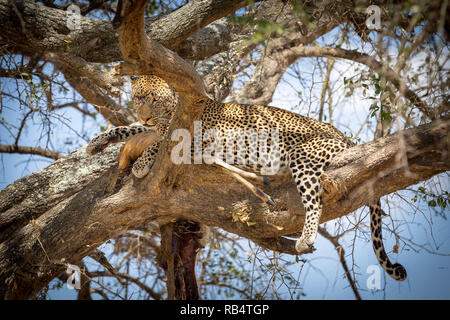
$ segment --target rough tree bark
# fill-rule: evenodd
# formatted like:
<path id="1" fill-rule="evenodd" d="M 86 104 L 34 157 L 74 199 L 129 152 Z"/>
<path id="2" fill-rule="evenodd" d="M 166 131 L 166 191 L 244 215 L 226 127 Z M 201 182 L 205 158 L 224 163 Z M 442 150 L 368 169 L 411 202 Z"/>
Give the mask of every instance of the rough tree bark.
<path id="1" fill-rule="evenodd" d="M 200 223 L 184 220 L 178 220 L 173 223 L 169 223 L 161 226 L 161 248 L 160 252 L 159 263 L 166 272 L 168 296 L 168 300 L 196 300 L 200 299 L 200 294 L 198 289 L 195 271 L 196 257 L 198 252 L 202 247 L 201 241 L 204 232 L 201 228 Z"/>

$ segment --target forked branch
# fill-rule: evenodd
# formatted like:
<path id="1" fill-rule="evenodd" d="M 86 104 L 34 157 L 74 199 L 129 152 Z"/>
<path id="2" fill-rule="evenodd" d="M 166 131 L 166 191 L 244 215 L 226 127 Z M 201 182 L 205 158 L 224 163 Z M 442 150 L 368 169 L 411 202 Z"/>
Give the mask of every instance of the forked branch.
<path id="1" fill-rule="evenodd" d="M 174 52 L 166 48 L 157 42 L 149 38 L 145 32 L 144 19 L 144 8 L 145 0 L 131 1 L 125 0 L 119 2 L 116 16 L 113 22 L 114 27 L 118 30 L 121 51 L 125 60 L 133 64 L 136 67 L 132 70 L 134 74 L 153 74 L 162 78 L 175 88 L 178 93 L 188 98 L 198 99 L 206 96 L 206 92 L 204 86 L 203 81 L 192 66 L 181 58 Z"/>

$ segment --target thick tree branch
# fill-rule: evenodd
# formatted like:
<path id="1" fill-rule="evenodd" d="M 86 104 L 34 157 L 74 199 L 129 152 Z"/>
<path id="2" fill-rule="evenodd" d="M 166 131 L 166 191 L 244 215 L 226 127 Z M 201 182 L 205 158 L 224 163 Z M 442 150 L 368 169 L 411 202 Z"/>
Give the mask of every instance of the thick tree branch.
<path id="1" fill-rule="evenodd" d="M 137 180 L 130 175 L 121 175 L 112 193 L 104 193 L 114 173 L 109 169 L 114 167 L 119 145 L 106 148 L 104 155 L 90 157 L 86 155 L 84 147 L 38 172 L 20 179 L 0 192 L 0 297 L 31 297 L 49 281 L 48 270 L 55 274 L 61 269 L 60 259 L 75 263 L 87 255 L 100 244 L 127 229 L 132 229 L 156 219 L 161 225 L 175 218 L 194 220 L 207 225 L 218 227 L 247 238 L 281 252 L 295 254 L 294 241 L 278 237 L 294 234 L 301 230 L 304 220 L 304 215 L 295 186 L 289 178 L 273 179 L 271 186 L 263 187 L 275 200 L 277 206 L 267 207 L 220 169 L 206 165 L 181 165 L 176 177 L 169 173 L 156 185 L 148 185 L 152 178 Z M 324 198 L 323 222 L 345 215 L 374 199 L 425 180 L 450 168 L 448 132 L 450 120 L 438 121 L 386 137 L 348 150 L 332 162 L 332 166 L 326 172 L 327 181 L 334 181 L 339 183 L 329 183 Z M 250 227 L 246 224 L 232 221 L 233 214 L 249 213 L 250 221 L 257 223 Z M 399 164 L 401 150 L 406 150 L 407 167 Z M 27 290 L 20 293 L 12 283 L 17 283 Z M 157 167 L 151 170 L 159 170 L 161 164 L 156 163 Z"/>
<path id="2" fill-rule="evenodd" d="M 185 61 L 174 52 L 166 48 L 156 41 L 148 37 L 144 28 L 144 14 L 143 7 L 146 0 L 140 0 L 135 2 L 125 1 L 119 2 L 118 12 L 122 14 L 117 14 L 112 24 L 118 28 L 120 47 L 125 60 L 136 67 L 131 71 L 135 74 L 153 74 L 162 78 L 175 88 L 178 93 L 189 99 L 200 99 L 207 96 L 202 79 L 191 65 Z"/>
<path id="3" fill-rule="evenodd" d="M 90 62 L 108 63 L 123 60 L 118 44 L 118 35 L 108 21 L 80 17 L 80 28 L 70 30 L 67 25 L 68 15 L 66 11 L 41 5 L 34 2 L 25 0 L 20 2 L 19 10 L 27 33 L 23 32 L 21 22 L 15 12 L 10 0 L 0 0 L 0 19 L 2 26 L 2 42 L 14 44 L 24 49 L 44 53 L 48 52 L 59 53 L 67 53 Z M 168 48 L 174 50 L 179 46 L 182 51 L 192 59 L 196 58 L 188 43 L 182 44 L 183 41 L 212 22 L 221 18 L 241 7 L 246 5 L 246 1 L 218 0 L 210 0 L 208 1 L 194 1 L 167 15 L 157 18 L 149 18 L 146 22 L 146 31 L 151 38 Z M 191 39 L 190 43 L 196 46 L 200 45 Z M 214 32 L 214 38 L 221 35 Z M 204 40 L 204 37 L 199 37 L 198 40 Z M 218 51 L 212 51 L 212 55 Z"/>
<path id="4" fill-rule="evenodd" d="M 67 54 L 60 54 L 48 53 L 44 55 L 45 60 L 51 61 L 66 68 L 70 68 L 80 74 L 80 78 L 87 78 L 95 84 L 100 87 L 105 89 L 110 95 L 118 97 L 120 93 L 118 87 L 123 85 L 123 80 L 119 78 L 114 77 L 111 72 L 105 72 L 100 70 L 100 66 L 93 63 L 89 63 L 83 59 L 78 57 Z"/>
<path id="5" fill-rule="evenodd" d="M 83 77 L 76 71 L 64 67 L 61 69 L 68 83 L 89 103 L 93 104 L 102 115 L 106 119 L 116 126 L 128 125 L 136 121 L 136 117 L 130 110 L 123 107 L 116 103 L 114 99 L 109 96 L 90 80 L 87 78 Z"/>
<path id="6" fill-rule="evenodd" d="M 228 50 L 231 40 L 232 42 L 230 31 L 227 25 L 231 22 L 226 18 L 222 18 L 222 19 L 215 21 L 190 37 L 180 43 L 174 50 L 183 58 L 193 60 L 202 60 L 224 51 Z"/>
<path id="7" fill-rule="evenodd" d="M 194 0 L 168 15 L 159 19 L 157 23 L 157 33 L 155 27 L 151 28 L 148 33 L 149 36 L 168 48 L 176 51 L 176 49 L 183 41 L 214 21 L 226 16 L 240 8 L 247 5 L 247 1 L 231 0 Z"/>

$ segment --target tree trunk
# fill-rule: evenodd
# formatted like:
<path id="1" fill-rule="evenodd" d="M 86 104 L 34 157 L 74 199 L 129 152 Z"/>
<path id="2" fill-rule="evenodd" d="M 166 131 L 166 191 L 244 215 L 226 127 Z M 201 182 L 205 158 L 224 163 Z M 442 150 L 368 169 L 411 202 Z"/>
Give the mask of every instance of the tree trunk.
<path id="1" fill-rule="evenodd" d="M 200 240 L 203 236 L 201 231 L 200 224 L 185 220 L 178 220 L 178 221 L 161 226 L 161 249 L 160 264 L 166 272 L 168 295 L 168 300 L 196 300 L 200 299 L 196 278 L 195 270 L 196 258 L 198 250 L 201 249 Z"/>

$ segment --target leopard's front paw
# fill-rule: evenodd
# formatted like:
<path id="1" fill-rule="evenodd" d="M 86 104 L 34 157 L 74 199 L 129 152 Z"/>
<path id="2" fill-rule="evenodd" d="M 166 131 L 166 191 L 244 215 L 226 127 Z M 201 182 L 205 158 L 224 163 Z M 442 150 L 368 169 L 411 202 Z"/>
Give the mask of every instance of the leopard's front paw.
<path id="1" fill-rule="evenodd" d="M 90 141 L 86 148 L 86 152 L 90 155 L 94 155 L 104 150 L 109 144 L 117 142 L 120 140 L 120 136 L 117 134 L 117 130 L 109 130 L 97 136 Z"/>
<path id="2" fill-rule="evenodd" d="M 133 174 L 136 178 L 140 179 L 146 176 L 150 170 L 151 169 L 151 165 L 144 165 L 140 163 L 136 162 L 135 162 L 132 168 L 132 172 Z"/>
<path id="3" fill-rule="evenodd" d="M 90 141 L 86 148 L 86 152 L 90 155 L 94 155 L 102 151 L 106 148 L 109 143 L 109 139 L 102 134 L 101 134 Z"/>

